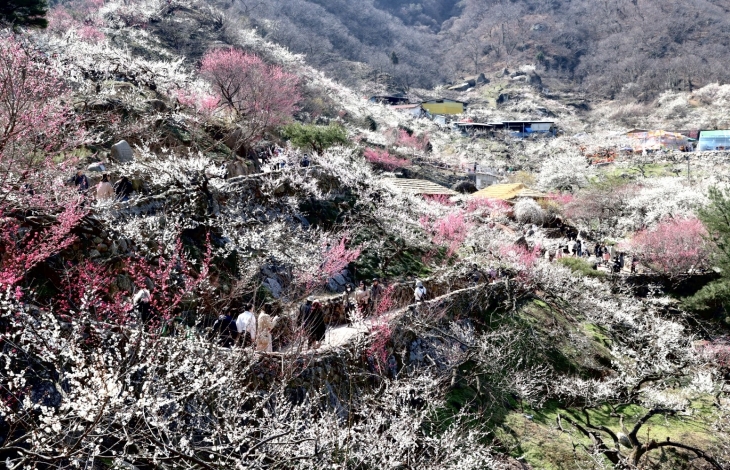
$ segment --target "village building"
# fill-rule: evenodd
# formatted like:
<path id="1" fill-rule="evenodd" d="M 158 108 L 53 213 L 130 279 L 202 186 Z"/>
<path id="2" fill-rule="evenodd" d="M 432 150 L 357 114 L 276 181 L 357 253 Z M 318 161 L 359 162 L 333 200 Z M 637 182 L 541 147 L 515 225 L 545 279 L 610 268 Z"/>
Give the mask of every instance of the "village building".
<path id="1" fill-rule="evenodd" d="M 491 168 L 473 163 L 462 163 L 462 169 L 464 169 L 470 180 L 474 182 L 477 190 L 499 183 L 503 178 L 505 176 L 498 171 Z"/>
<path id="2" fill-rule="evenodd" d="M 498 183 L 502 180 L 503 176 L 491 169 L 483 168 L 477 165 L 477 169 L 475 173 L 475 187 L 479 190 Z"/>
<path id="3" fill-rule="evenodd" d="M 533 135 L 549 135 L 553 136 L 557 135 L 557 128 L 554 121 L 532 120 L 522 120 L 518 121 L 503 121 L 484 123 L 461 121 L 453 124 L 453 129 L 467 136 L 489 136 L 494 135 L 495 131 L 505 131 L 515 137 L 525 137 Z"/>
<path id="4" fill-rule="evenodd" d="M 635 153 L 653 152 L 665 150 L 687 151 L 690 147 L 690 139 L 686 136 L 678 133 L 661 130 L 652 130 L 648 131 L 639 129 L 634 129 L 626 134 L 632 141 L 632 148 Z"/>
<path id="5" fill-rule="evenodd" d="M 452 128 L 457 131 L 461 133 L 465 136 L 486 136 L 491 134 L 495 127 L 493 123 L 484 123 L 466 122 L 460 121 L 462 122 L 456 122 L 452 124 Z"/>
<path id="6" fill-rule="evenodd" d="M 404 105 L 395 105 L 391 107 L 398 111 L 409 114 L 416 118 L 425 117 L 427 113 L 420 104 L 408 104 Z"/>
<path id="7" fill-rule="evenodd" d="M 464 113 L 468 105 L 467 103 L 455 100 L 445 99 L 436 99 L 422 102 L 421 106 L 432 115 L 455 115 Z"/>
<path id="8" fill-rule="evenodd" d="M 404 105 L 409 104 L 409 98 L 402 96 L 380 95 L 375 96 L 371 96 L 369 99 L 370 102 L 375 103 L 394 106 L 399 105 Z"/>
<path id="9" fill-rule="evenodd" d="M 699 151 L 705 151 L 730 150 L 730 130 L 704 130 L 700 131 L 696 150 Z"/>
<path id="10" fill-rule="evenodd" d="M 500 123 L 495 123 L 496 127 L 507 131 L 514 136 L 519 137 L 526 137 L 533 134 L 549 134 L 554 136 L 558 133 L 554 121 L 534 120 L 514 120 L 512 121 L 503 121 Z"/>

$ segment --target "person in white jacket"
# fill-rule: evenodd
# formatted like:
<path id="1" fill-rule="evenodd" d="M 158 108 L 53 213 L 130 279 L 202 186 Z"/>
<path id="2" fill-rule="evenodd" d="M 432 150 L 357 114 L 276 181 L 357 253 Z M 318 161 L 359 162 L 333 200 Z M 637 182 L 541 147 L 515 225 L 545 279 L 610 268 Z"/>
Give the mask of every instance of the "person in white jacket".
<path id="1" fill-rule="evenodd" d="M 416 286 L 416 288 L 414 292 L 414 295 L 416 302 L 421 302 L 425 301 L 426 295 L 427 292 L 425 287 L 423 285 L 422 281 L 417 281 Z"/>
<path id="2" fill-rule="evenodd" d="M 236 327 L 239 334 L 239 342 L 244 347 L 250 344 L 255 344 L 257 329 L 257 321 L 255 315 L 251 312 L 252 308 L 252 305 L 247 305 L 244 310 L 244 312 L 240 314 L 236 320 Z M 247 341 L 246 334 L 248 334 L 250 340 Z"/>

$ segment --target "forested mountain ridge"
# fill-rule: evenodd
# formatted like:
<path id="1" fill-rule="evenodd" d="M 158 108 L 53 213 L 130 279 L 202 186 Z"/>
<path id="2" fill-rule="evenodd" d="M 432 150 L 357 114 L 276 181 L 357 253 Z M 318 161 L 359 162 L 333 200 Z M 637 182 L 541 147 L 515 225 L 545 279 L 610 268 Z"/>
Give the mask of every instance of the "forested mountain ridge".
<path id="1" fill-rule="evenodd" d="M 496 71 L 525 64 L 536 64 L 542 76 L 550 81 L 550 86 L 575 88 L 601 98 L 627 97 L 647 101 L 666 90 L 690 90 L 714 82 L 725 83 L 730 75 L 722 60 L 730 55 L 730 2 L 723 0 L 706 0 L 655 2 L 644 0 L 610 0 L 602 2 L 589 1 L 483 0 L 405 2 L 325 0 L 273 0 L 265 2 L 240 1 L 227 2 L 230 10 L 248 19 L 266 38 L 286 46 L 294 52 L 305 53 L 311 63 L 346 81 L 356 81 L 362 78 L 348 69 L 346 61 L 365 62 L 375 69 L 393 75 L 401 86 L 429 87 L 456 79 L 460 75 Z"/>

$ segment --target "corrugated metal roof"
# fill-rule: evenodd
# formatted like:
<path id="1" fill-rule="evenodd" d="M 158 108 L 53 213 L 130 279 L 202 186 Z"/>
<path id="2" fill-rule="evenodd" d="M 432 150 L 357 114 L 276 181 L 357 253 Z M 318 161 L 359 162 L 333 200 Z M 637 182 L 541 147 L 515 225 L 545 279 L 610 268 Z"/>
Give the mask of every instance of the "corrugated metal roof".
<path id="1" fill-rule="evenodd" d="M 392 186 L 404 192 L 419 195 L 419 194 L 432 195 L 457 195 L 459 194 L 455 191 L 430 181 L 417 179 L 393 178 L 388 178 L 385 181 Z"/>
<path id="2" fill-rule="evenodd" d="M 538 191 L 527 188 L 523 183 L 513 183 L 511 184 L 501 184 L 489 186 L 473 194 L 472 197 L 478 197 L 505 200 L 511 200 L 517 198 L 524 197 L 538 199 L 547 197 L 546 195 Z"/>

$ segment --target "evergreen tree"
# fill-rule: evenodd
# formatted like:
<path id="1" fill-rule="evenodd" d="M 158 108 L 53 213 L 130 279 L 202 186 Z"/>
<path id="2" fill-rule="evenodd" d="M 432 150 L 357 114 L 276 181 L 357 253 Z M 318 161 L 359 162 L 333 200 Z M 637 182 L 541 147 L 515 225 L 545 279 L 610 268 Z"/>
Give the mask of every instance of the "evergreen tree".
<path id="1" fill-rule="evenodd" d="M 711 188 L 708 194 L 711 204 L 699 211 L 699 217 L 705 226 L 710 237 L 716 248 L 715 257 L 712 264 L 720 270 L 720 279 L 710 283 L 684 302 L 687 307 L 695 310 L 709 312 L 727 312 L 730 305 L 730 190 L 723 191 L 716 188 Z"/>
<path id="2" fill-rule="evenodd" d="M 24 26 L 46 28 L 49 23 L 45 17 L 48 10 L 48 5 L 47 0 L 0 0 L 0 23 L 6 23 L 15 26 Z"/>
<path id="3" fill-rule="evenodd" d="M 330 125 L 310 125 L 298 123 L 293 123 L 282 128 L 282 136 L 291 141 L 293 145 L 301 149 L 312 150 L 321 155 L 326 149 L 335 145 L 344 145 L 348 142 L 346 130 L 341 126 L 336 124 Z"/>

